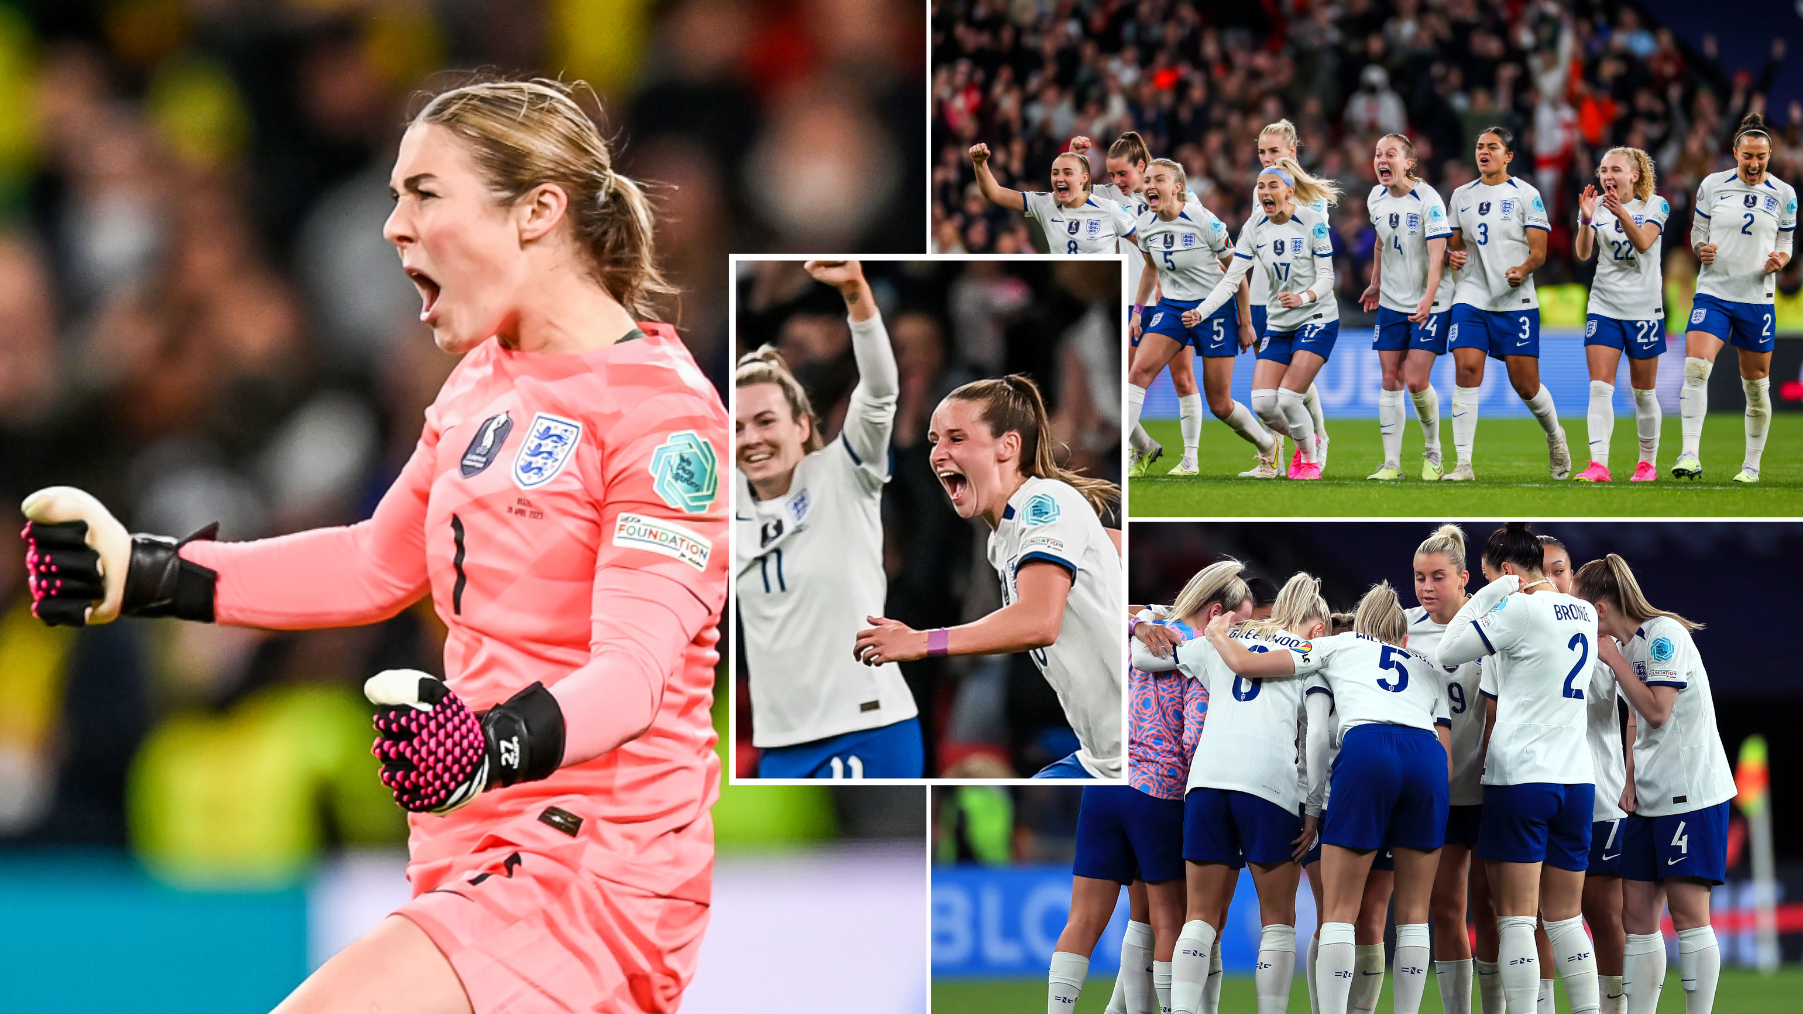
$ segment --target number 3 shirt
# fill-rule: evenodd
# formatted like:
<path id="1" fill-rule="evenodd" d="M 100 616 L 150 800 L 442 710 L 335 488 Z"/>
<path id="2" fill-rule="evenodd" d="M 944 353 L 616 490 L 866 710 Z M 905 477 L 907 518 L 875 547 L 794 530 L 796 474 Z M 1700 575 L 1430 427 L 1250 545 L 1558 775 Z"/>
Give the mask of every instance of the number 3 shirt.
<path id="1" fill-rule="evenodd" d="M 1544 204 L 1537 190 L 1520 178 L 1510 177 L 1500 184 L 1488 186 L 1481 178 L 1454 190 L 1448 208 L 1448 225 L 1461 232 L 1468 259 L 1457 280 L 1453 302 L 1492 312 L 1513 312 L 1539 307 L 1531 273 L 1516 287 L 1510 287 L 1506 272 L 1528 260 L 1527 229 L 1550 231 Z"/>
<path id="2" fill-rule="evenodd" d="M 718 625 L 727 590 L 727 520 L 718 477 L 728 451 L 725 406 L 672 328 L 646 323 L 617 344 L 582 354 L 548 355 L 508 350 L 492 338 L 464 356 L 429 409 L 415 452 L 367 521 L 252 542 L 187 544 L 181 555 L 218 573 L 214 612 L 221 623 L 290 630 L 364 624 L 392 617 L 429 592 L 446 633 L 444 667 L 448 684 L 475 712 L 493 707 L 537 680 L 557 697 L 567 724 L 564 765 L 547 779 L 491 790 L 451 815 L 412 814 L 408 876 L 415 895 L 470 876 L 491 834 L 521 842 L 573 840 L 571 860 L 630 893 L 708 902 L 713 846 L 708 810 L 717 794 L 719 768 L 711 717 Z M 673 951 L 688 928 L 645 925 L 645 931 Z M 538 818 L 551 802 L 577 819 L 549 832 Z"/>

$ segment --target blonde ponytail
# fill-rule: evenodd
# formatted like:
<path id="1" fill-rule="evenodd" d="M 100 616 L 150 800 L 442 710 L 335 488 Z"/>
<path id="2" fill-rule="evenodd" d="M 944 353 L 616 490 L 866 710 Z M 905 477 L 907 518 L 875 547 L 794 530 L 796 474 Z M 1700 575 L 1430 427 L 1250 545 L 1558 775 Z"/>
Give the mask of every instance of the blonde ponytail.
<path id="1" fill-rule="evenodd" d="M 1466 558 L 1465 537 L 1462 529 L 1453 524 L 1443 524 L 1418 546 L 1415 556 L 1444 555 L 1456 571 L 1467 571 Z"/>
<path id="2" fill-rule="evenodd" d="M 952 391 L 945 399 L 975 402 L 982 406 L 982 417 L 995 437 L 1013 431 L 1021 436 L 1020 471 L 1027 476 L 1055 479 L 1073 487 L 1086 499 L 1098 515 L 1106 515 L 1120 498 L 1120 487 L 1103 479 L 1088 476 L 1058 464 L 1051 435 L 1049 416 L 1037 384 L 1025 374 L 1011 374 L 1000 378 L 990 378 L 969 382 Z"/>
<path id="3" fill-rule="evenodd" d="M 1342 192 L 1337 182 L 1330 179 L 1315 177 L 1305 171 L 1292 158 L 1279 158 L 1271 168 L 1281 169 L 1292 177 L 1295 201 L 1299 204 L 1311 205 L 1318 200 L 1324 200 L 1328 206 L 1336 206 Z"/>
<path id="4" fill-rule="evenodd" d="M 1186 621 L 1193 615 L 1202 612 L 1210 603 L 1219 602 L 1224 611 L 1232 612 L 1252 596 L 1242 576 L 1244 564 L 1229 557 L 1210 565 L 1197 572 L 1186 584 L 1170 607 L 1170 615 Z"/>
<path id="5" fill-rule="evenodd" d="M 1320 580 L 1304 572 L 1297 572 L 1283 586 L 1273 604 L 1272 614 L 1267 619 L 1246 621 L 1237 627 L 1258 635 L 1267 637 L 1278 632 L 1304 626 L 1315 621 L 1329 623 L 1334 615 L 1320 592 Z"/>
<path id="6" fill-rule="evenodd" d="M 1607 603 L 1637 625 L 1656 617 L 1669 618 L 1690 631 L 1702 629 L 1704 625 L 1687 619 L 1673 612 L 1654 608 L 1644 595 L 1627 562 L 1619 554 L 1609 553 L 1601 560 L 1590 561 L 1578 570 L 1574 578 L 1572 594 L 1593 603 Z"/>
<path id="7" fill-rule="evenodd" d="M 1371 587 L 1360 600 L 1355 611 L 1354 631 L 1402 648 L 1407 632 L 1407 619 L 1395 590 L 1387 581 L 1381 581 Z"/>

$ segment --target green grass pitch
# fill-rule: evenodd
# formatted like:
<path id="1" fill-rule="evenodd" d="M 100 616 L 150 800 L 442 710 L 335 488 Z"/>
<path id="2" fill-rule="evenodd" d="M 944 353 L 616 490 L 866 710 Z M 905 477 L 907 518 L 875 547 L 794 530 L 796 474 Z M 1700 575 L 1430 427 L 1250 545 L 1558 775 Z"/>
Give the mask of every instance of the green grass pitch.
<path id="1" fill-rule="evenodd" d="M 1758 485 L 1745 486 L 1728 481 L 1739 471 L 1744 451 L 1743 416 L 1714 414 L 1706 421 L 1701 449 L 1704 472 L 1702 480 L 1675 480 L 1669 472 L 1682 444 L 1675 412 L 1665 417 L 1658 457 L 1660 479 L 1649 483 L 1629 482 L 1639 455 L 1631 416 L 1617 421 L 1611 448 L 1611 484 L 1550 480 L 1545 434 L 1533 418 L 1480 420 L 1474 464 L 1476 483 L 1424 482 L 1419 477 L 1422 438 L 1411 412 L 1401 454 L 1406 478 L 1387 483 L 1365 479 L 1381 465 L 1382 451 L 1376 419 L 1328 420 L 1331 447 L 1325 477 L 1311 482 L 1239 479 L 1237 473 L 1255 464 L 1252 447 L 1211 417 L 1205 421 L 1198 453 L 1199 477 L 1163 478 L 1180 460 L 1182 443 L 1177 421 L 1153 420 L 1144 425 L 1166 450 L 1144 478 L 1130 479 L 1129 514 L 1133 517 L 1312 516 L 1403 516 L 1446 517 L 1514 515 L 1548 517 L 1724 516 L 1738 518 L 1803 515 L 1803 415 L 1777 414 L 1772 420 Z M 1573 476 L 1586 467 L 1586 421 L 1580 417 L 1562 420 L 1574 456 Z M 1442 418 L 1442 445 L 1449 471 L 1452 464 L 1450 425 Z"/>
<path id="2" fill-rule="evenodd" d="M 1047 998 L 1045 980 L 1008 979 L 1004 980 L 938 980 L 932 986 L 933 1014 L 1014 1014 L 1042 1010 Z M 1803 994 L 1803 967 L 1788 966 L 1769 977 L 1744 969 L 1722 969 L 1714 1009 L 1725 1014 L 1793 1014 L 1798 1008 L 1798 997 Z M 1254 1011 L 1257 1003 L 1251 976 L 1228 976 L 1223 983 L 1220 1009 L 1224 1012 Z M 1073 1014 L 1101 1014 L 1109 1000 L 1113 979 L 1091 976 Z M 1675 967 L 1670 968 L 1658 1007 L 1659 1014 L 1683 1014 L 1685 1003 Z M 1421 1014 L 1445 1014 L 1431 972 L 1420 1009 Z M 1290 1014 L 1307 1014 L 1309 1009 L 1306 985 L 1299 977 L 1291 988 Z M 1393 983 L 1387 976 L 1377 1010 L 1388 1011 L 1391 1007 Z M 1556 988 L 1558 1012 L 1570 1010 L 1561 986 Z"/>

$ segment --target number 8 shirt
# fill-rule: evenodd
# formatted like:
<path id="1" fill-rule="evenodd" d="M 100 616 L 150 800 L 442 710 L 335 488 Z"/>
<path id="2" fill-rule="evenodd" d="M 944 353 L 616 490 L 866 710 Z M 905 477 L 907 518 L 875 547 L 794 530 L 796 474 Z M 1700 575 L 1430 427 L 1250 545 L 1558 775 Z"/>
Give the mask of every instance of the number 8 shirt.
<path id="1" fill-rule="evenodd" d="M 1134 235 L 1134 220 L 1120 203 L 1091 195 L 1075 208 L 1060 205 L 1052 193 L 1027 191 L 1022 193 L 1025 216 L 1039 222 L 1052 254 L 1112 255 L 1118 252 L 1120 241 Z"/>

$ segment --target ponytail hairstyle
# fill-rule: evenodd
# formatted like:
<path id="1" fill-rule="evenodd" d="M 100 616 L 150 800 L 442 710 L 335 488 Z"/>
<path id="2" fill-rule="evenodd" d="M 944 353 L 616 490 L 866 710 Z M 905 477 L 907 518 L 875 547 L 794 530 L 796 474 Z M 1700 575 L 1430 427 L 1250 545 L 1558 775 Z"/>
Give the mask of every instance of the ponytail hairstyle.
<path id="1" fill-rule="evenodd" d="M 1395 139 L 1401 145 L 1409 162 L 1405 172 L 1406 178 L 1411 181 L 1420 181 L 1421 177 L 1417 175 L 1415 168 L 1417 156 L 1415 146 L 1410 138 L 1401 133 L 1391 133 L 1383 135 L 1378 142 Z"/>
<path id="2" fill-rule="evenodd" d="M 1483 134 L 1490 134 L 1495 135 L 1507 154 L 1511 155 L 1515 154 L 1515 135 L 1506 127 L 1499 125 L 1493 125 L 1482 129 L 1479 134 L 1480 139 Z"/>
<path id="3" fill-rule="evenodd" d="M 1280 590 L 1274 603 L 1272 615 L 1266 619 L 1245 621 L 1237 627 L 1263 637 L 1316 621 L 1331 623 L 1333 612 L 1320 593 L 1320 579 L 1299 571 L 1290 578 Z"/>
<path id="4" fill-rule="evenodd" d="M 1131 164 L 1145 164 L 1151 161 L 1149 149 L 1141 135 L 1135 131 L 1126 131 L 1110 145 L 1107 155 L 1111 158 L 1124 158 Z"/>
<path id="5" fill-rule="evenodd" d="M 1418 546 L 1415 556 L 1436 555 L 1444 555 L 1457 571 L 1467 571 L 1466 558 L 1465 537 L 1462 529 L 1453 524 L 1443 524 Z"/>
<path id="6" fill-rule="evenodd" d="M 413 118 L 409 126 L 430 124 L 447 128 L 467 146 L 477 173 L 502 205 L 516 202 L 540 185 L 556 185 L 567 198 L 566 218 L 598 281 L 634 318 L 650 319 L 652 297 L 676 293 L 657 267 L 653 240 L 655 215 L 641 186 L 614 168 L 609 144 L 576 100 L 580 93 L 594 94 L 587 84 L 537 79 L 477 82 L 435 95 Z"/>
<path id="7" fill-rule="evenodd" d="M 1083 175 L 1083 190 L 1087 193 L 1091 188 L 1092 166 L 1087 156 L 1067 150 L 1056 155 L 1053 162 L 1054 166 L 1059 159 L 1067 157 L 1073 158 L 1080 164 Z"/>
<path id="8" fill-rule="evenodd" d="M 1177 190 L 1176 197 L 1180 202 L 1188 189 L 1186 169 L 1179 163 L 1169 158 L 1160 158 L 1150 162 L 1147 167 L 1148 174 L 1153 167 L 1167 170 L 1173 173 L 1177 182 Z"/>
<path id="9" fill-rule="evenodd" d="M 1301 148 L 1301 143 L 1298 132 L 1294 124 L 1289 119 L 1285 118 L 1264 126 L 1259 133 L 1260 137 L 1270 134 L 1277 134 L 1292 151 Z"/>
<path id="10" fill-rule="evenodd" d="M 1609 553 L 1603 559 L 1590 561 L 1577 571 L 1572 588 L 1573 595 L 1596 604 L 1606 603 L 1638 626 L 1655 617 L 1667 617 L 1690 631 L 1702 629 L 1704 625 L 1687 619 L 1673 612 L 1654 608 L 1644 595 L 1627 562 L 1619 554 Z"/>
<path id="11" fill-rule="evenodd" d="M 1749 136 L 1762 137 L 1766 139 L 1769 145 L 1771 141 L 1770 127 L 1762 114 L 1758 112 L 1751 112 L 1741 120 L 1734 138 L 1733 148 L 1738 149 L 1742 139 Z"/>
<path id="12" fill-rule="evenodd" d="M 1058 465 L 1054 451 L 1048 414 L 1039 388 L 1031 378 L 1023 374 L 1011 374 L 1004 377 L 981 379 L 964 384 L 947 395 L 945 400 L 962 400 L 982 405 L 982 418 L 995 437 L 1013 431 L 1021 436 L 1020 471 L 1027 476 L 1055 479 L 1074 487 L 1101 516 L 1121 497 L 1119 487 L 1105 480 L 1088 476 Z"/>
<path id="13" fill-rule="evenodd" d="M 1328 624 L 1328 632 L 1331 636 L 1355 631 L 1356 613 L 1336 612 L 1330 618 Z"/>
<path id="14" fill-rule="evenodd" d="M 1219 602 L 1223 610 L 1231 612 L 1251 598 L 1251 592 L 1241 575 L 1245 566 L 1239 561 L 1227 558 L 1201 569 L 1188 581 L 1170 607 L 1170 615 L 1186 621 L 1192 615 L 1204 610 L 1212 603 Z"/>
<path id="15" fill-rule="evenodd" d="M 1309 205 L 1323 198 L 1329 206 L 1336 206 L 1342 191 L 1335 180 L 1315 177 L 1305 171 L 1291 158 L 1280 158 L 1269 168 L 1280 169 L 1291 176 L 1294 181 L 1293 189 L 1297 203 Z"/>
<path id="16" fill-rule="evenodd" d="M 1406 636 L 1408 623 L 1396 592 L 1387 581 L 1380 581 L 1366 592 L 1356 607 L 1354 625 L 1355 632 L 1373 637 L 1388 644 L 1401 647 Z"/>
<path id="17" fill-rule="evenodd" d="M 803 453 L 810 453 L 825 446 L 820 421 L 813 411 L 810 400 L 805 390 L 790 370 L 782 354 L 773 346 L 767 344 L 739 359 L 735 374 L 735 389 L 758 384 L 776 384 L 783 392 L 795 420 L 808 419 L 810 432 L 803 446 Z"/>
<path id="18" fill-rule="evenodd" d="M 1511 522 L 1492 532 L 1485 545 L 1481 559 L 1493 569 L 1499 571 L 1504 563 L 1514 564 L 1517 570 L 1535 573 L 1544 573 L 1544 551 L 1539 537 L 1523 522 Z"/>
<path id="19" fill-rule="evenodd" d="M 1634 197 L 1643 201 L 1651 197 L 1656 190 L 1654 162 L 1646 151 L 1637 148 L 1620 146 L 1609 149 L 1604 155 L 1604 158 L 1614 155 L 1624 156 L 1634 164 L 1639 177 L 1635 185 Z"/>

